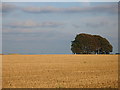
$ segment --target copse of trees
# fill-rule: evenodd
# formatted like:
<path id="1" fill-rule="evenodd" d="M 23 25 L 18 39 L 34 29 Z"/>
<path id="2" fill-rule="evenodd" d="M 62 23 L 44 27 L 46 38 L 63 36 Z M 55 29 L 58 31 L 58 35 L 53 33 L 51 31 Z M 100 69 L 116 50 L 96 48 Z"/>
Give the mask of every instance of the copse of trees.
<path id="1" fill-rule="evenodd" d="M 87 34 L 81 33 L 83 34 L 80 34 L 76 36 L 74 41 L 72 41 L 71 49 L 74 54 L 110 54 L 108 53 L 112 52 L 113 47 L 112 46 L 107 39 L 102 37 L 98 35 L 93 35 Z"/>

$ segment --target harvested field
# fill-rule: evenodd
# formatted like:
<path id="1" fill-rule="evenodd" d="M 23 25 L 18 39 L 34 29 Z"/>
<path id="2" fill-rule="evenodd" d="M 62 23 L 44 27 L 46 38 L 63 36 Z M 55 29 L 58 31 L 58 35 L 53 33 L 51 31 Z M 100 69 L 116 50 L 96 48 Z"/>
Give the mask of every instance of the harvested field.
<path id="1" fill-rule="evenodd" d="M 118 86 L 118 55 L 2 55 L 2 87 L 5 88 L 117 88 Z"/>

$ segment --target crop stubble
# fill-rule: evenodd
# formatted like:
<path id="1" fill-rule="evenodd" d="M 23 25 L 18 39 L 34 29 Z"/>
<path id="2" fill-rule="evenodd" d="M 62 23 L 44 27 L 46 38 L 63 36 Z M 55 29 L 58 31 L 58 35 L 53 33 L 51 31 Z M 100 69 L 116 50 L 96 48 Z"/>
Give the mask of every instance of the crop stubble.
<path id="1" fill-rule="evenodd" d="M 5 88 L 117 88 L 118 86 L 118 55 L 2 55 L 2 87 Z"/>

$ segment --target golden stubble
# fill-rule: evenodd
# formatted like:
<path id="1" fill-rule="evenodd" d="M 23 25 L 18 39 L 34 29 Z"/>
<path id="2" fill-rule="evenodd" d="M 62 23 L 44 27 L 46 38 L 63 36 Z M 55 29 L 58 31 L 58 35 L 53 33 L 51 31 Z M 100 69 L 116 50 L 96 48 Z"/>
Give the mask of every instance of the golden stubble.
<path id="1" fill-rule="evenodd" d="M 5 88 L 117 88 L 118 86 L 118 55 L 2 55 L 3 59 L 2 57 L 2 87 Z"/>

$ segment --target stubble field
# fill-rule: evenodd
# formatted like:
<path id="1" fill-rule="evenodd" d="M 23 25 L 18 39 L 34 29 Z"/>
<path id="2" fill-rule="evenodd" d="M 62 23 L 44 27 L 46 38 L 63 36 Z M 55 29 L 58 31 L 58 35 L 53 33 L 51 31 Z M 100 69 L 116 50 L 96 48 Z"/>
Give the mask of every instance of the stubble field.
<path id="1" fill-rule="evenodd" d="M 5 88 L 117 88 L 118 86 L 118 55 L 2 55 L 2 87 Z"/>

